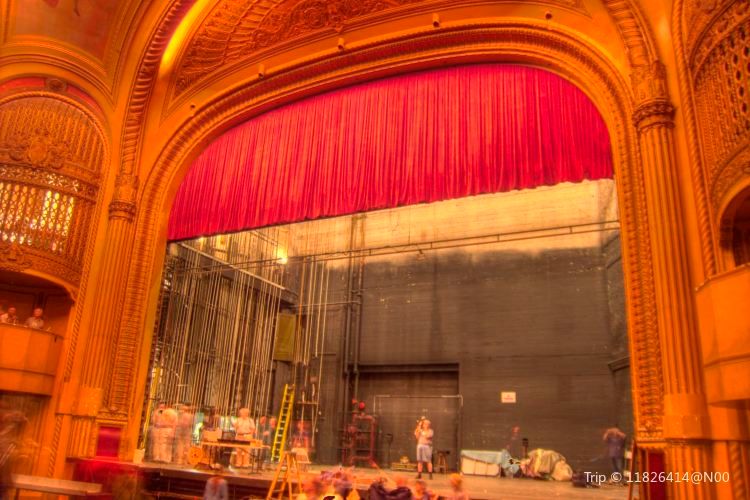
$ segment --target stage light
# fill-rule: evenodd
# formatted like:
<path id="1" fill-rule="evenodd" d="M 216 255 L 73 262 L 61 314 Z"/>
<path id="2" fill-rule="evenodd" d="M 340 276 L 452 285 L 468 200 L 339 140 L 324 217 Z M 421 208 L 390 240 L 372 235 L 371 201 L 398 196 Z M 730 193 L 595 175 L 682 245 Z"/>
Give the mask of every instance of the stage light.
<path id="1" fill-rule="evenodd" d="M 286 250 L 287 249 L 279 248 L 276 250 L 277 263 L 284 265 L 288 263 L 288 254 Z"/>

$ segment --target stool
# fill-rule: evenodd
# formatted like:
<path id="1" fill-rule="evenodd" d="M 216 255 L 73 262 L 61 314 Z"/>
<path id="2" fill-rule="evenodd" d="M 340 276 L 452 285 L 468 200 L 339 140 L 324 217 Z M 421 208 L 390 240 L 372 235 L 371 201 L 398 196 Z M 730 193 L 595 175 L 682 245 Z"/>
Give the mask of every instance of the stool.
<path id="1" fill-rule="evenodd" d="M 438 473 L 447 473 L 448 470 L 447 465 L 447 456 L 450 452 L 450 450 L 437 450 L 437 463 L 434 470 Z"/>

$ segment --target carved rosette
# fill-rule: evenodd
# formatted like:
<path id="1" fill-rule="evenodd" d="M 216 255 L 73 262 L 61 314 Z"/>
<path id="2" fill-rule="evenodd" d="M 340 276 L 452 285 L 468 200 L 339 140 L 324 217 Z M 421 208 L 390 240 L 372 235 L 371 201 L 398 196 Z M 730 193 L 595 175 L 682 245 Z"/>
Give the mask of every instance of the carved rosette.
<path id="1" fill-rule="evenodd" d="M 26 254 L 20 245 L 16 244 L 2 244 L 0 247 L 0 268 L 15 271 L 22 272 L 33 266 L 33 262 Z"/>

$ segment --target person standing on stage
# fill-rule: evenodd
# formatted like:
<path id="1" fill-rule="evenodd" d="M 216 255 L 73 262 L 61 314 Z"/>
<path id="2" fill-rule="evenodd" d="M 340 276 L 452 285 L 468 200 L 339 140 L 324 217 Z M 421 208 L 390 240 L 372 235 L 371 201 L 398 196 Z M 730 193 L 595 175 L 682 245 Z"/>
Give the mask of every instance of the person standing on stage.
<path id="1" fill-rule="evenodd" d="M 189 405 L 182 405 L 179 409 L 178 419 L 176 424 L 174 442 L 174 462 L 181 465 L 187 463 L 189 450 L 192 444 L 192 436 L 194 419 L 194 415 Z"/>
<path id="2" fill-rule="evenodd" d="M 260 451 L 261 468 L 265 468 L 268 464 L 267 463 L 270 455 L 270 451 L 273 443 L 275 428 L 275 419 L 264 415 L 259 418 L 259 427 L 258 429 L 259 437 L 262 441 L 263 447 Z"/>
<path id="3" fill-rule="evenodd" d="M 221 431 L 220 427 L 221 423 L 221 419 L 217 409 L 213 407 L 209 407 L 204 410 L 203 424 L 202 422 L 200 441 L 216 442 L 221 436 Z M 219 454 L 217 447 L 209 447 L 208 455 L 210 467 L 215 467 L 218 463 Z"/>
<path id="4" fill-rule="evenodd" d="M 161 421 L 162 415 L 167 406 L 163 403 L 159 403 L 153 412 L 150 421 L 148 445 L 148 451 L 147 455 L 150 460 L 156 462 L 161 461 L 161 458 L 159 444 L 161 429 Z"/>
<path id="5" fill-rule="evenodd" d="M 612 461 L 613 467 L 613 471 L 619 473 L 621 478 L 624 467 L 624 453 L 625 439 L 626 435 L 616 425 L 606 430 L 603 436 L 603 440 L 606 441 L 608 449 L 608 456 Z"/>
<path id="6" fill-rule="evenodd" d="M 423 464 L 427 463 L 427 471 L 428 469 L 430 479 L 432 479 L 433 466 L 432 465 L 432 445 L 434 432 L 431 428 L 431 422 L 425 418 L 421 418 L 414 433 L 417 442 L 417 471 L 418 469 L 417 479 L 421 478 L 423 468 Z"/>
<path id="7" fill-rule="evenodd" d="M 239 441 L 250 441 L 255 437 L 256 427 L 254 420 L 250 416 L 250 412 L 249 408 L 241 408 L 239 411 L 239 415 L 234 422 L 235 438 Z M 247 449 L 238 448 L 235 450 L 237 462 L 235 466 L 247 468 L 251 466 L 250 453 Z"/>
<path id="8" fill-rule="evenodd" d="M 173 407 L 166 407 L 161 414 L 158 425 L 158 437 L 156 446 L 156 450 L 158 457 L 153 460 L 167 463 L 171 463 L 173 459 L 173 452 L 175 431 L 178 421 L 178 413 Z"/>

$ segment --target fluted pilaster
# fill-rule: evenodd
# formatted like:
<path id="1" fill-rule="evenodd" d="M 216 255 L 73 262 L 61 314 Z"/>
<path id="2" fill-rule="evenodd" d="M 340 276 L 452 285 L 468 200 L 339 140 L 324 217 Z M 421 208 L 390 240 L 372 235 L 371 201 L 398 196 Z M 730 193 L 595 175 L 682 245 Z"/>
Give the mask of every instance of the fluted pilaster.
<path id="1" fill-rule="evenodd" d="M 638 132 L 648 216 L 654 278 L 659 340 L 661 348 L 664 395 L 664 425 L 666 472 L 681 473 L 697 471 L 712 471 L 709 421 L 703 387 L 700 347 L 689 272 L 684 213 L 680 193 L 679 170 L 676 159 L 673 134 L 674 122 L 674 108 L 667 95 L 663 67 L 659 62 L 649 66 L 637 68 L 633 75 L 634 85 L 639 103 L 633 115 L 634 124 Z M 666 485 L 670 499 L 713 499 L 713 485 L 669 481 Z"/>
<path id="2" fill-rule="evenodd" d="M 697 436 L 704 436 L 703 422 L 677 422 L 670 417 L 670 403 L 680 407 L 671 409 L 684 410 L 684 404 L 696 393 L 698 397 L 696 409 L 705 407 L 702 394 L 702 382 L 700 353 L 689 278 L 683 214 L 679 193 L 679 184 L 673 145 L 673 120 L 674 108 L 668 101 L 659 99 L 646 102 L 637 108 L 634 115 L 634 120 L 639 133 L 652 246 L 652 256 L 656 285 L 657 314 L 662 347 L 664 375 L 664 387 L 667 398 L 665 411 L 666 417 L 665 426 L 671 425 L 673 431 L 678 427 L 677 435 L 684 436 L 685 432 Z M 684 411 L 678 411 L 676 415 L 683 415 Z M 665 433 L 670 434 L 666 426 Z"/>
<path id="3" fill-rule="evenodd" d="M 720 484 L 713 475 L 713 467 L 711 457 L 711 446 L 709 441 L 689 440 L 668 440 L 666 450 L 666 459 L 667 467 L 665 472 L 674 474 L 672 480 L 666 482 L 668 498 L 672 500 L 682 500 L 713 499 L 718 498 L 715 494 L 716 485 Z"/>
<path id="4" fill-rule="evenodd" d="M 96 417 L 105 412 L 109 420 L 121 417 L 124 423 L 127 419 L 127 410 L 112 404 L 110 394 L 114 382 L 113 373 L 118 345 L 118 335 L 127 278 L 128 264 L 133 242 L 133 223 L 136 211 L 135 198 L 137 179 L 130 175 L 119 175 L 116 181 L 115 195 L 109 206 L 109 222 L 107 227 L 102 267 L 97 286 L 98 291 L 89 328 L 90 333 L 85 347 L 77 407 L 73 421 L 70 448 L 70 456 L 90 456 L 94 454 L 96 443 Z"/>

